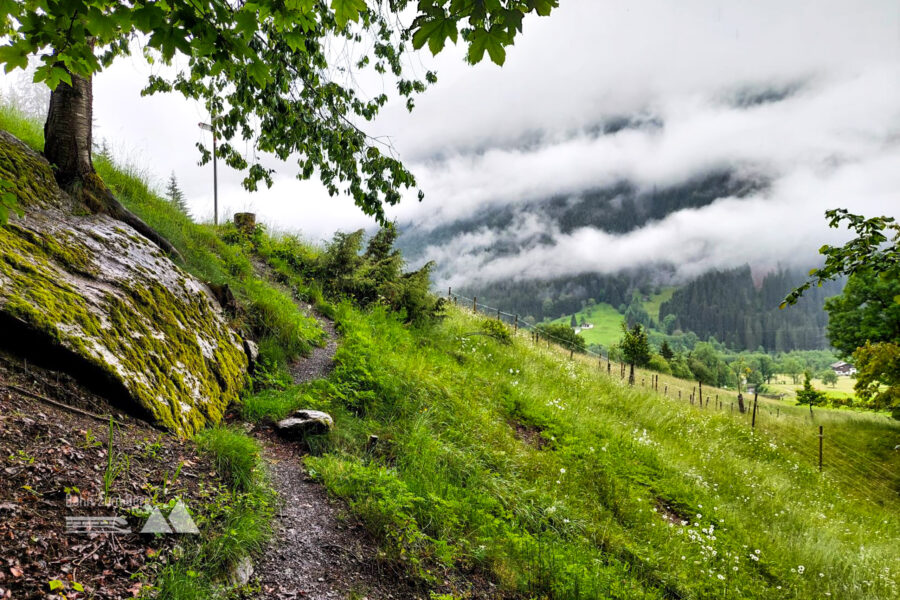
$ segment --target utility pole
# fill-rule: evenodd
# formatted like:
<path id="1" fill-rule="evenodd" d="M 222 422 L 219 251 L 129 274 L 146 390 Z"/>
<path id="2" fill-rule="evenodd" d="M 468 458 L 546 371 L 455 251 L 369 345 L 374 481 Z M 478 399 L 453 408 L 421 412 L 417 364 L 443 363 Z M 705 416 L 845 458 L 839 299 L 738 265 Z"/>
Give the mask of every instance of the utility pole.
<path id="1" fill-rule="evenodd" d="M 212 125 L 202 122 L 198 124 L 201 129 L 212 133 L 213 147 L 212 155 L 213 159 L 214 183 L 214 225 L 218 226 L 218 210 L 217 187 L 217 143 L 216 134 L 212 126 Z"/>

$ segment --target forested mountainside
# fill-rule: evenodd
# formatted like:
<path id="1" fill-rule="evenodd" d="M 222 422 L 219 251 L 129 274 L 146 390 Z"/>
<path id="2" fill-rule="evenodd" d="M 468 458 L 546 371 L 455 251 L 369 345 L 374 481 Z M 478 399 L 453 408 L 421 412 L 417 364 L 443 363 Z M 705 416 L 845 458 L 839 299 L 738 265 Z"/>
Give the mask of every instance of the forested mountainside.
<path id="1" fill-rule="evenodd" d="M 783 352 L 802 349 L 819 349 L 829 347 L 825 332 L 827 313 L 823 310 L 825 299 L 840 293 L 844 284 L 843 280 L 830 282 L 808 291 L 794 307 L 778 309 L 787 292 L 805 280 L 802 272 L 781 269 L 765 276 L 759 287 L 755 287 L 750 267 L 745 266 L 729 270 L 709 272 L 677 290 L 671 298 L 660 306 L 659 321 L 663 322 L 669 314 L 676 316 L 670 326 L 671 330 L 694 331 L 702 340 L 712 336 L 733 348 L 752 350 L 761 347 L 768 351 Z"/>
<path id="2" fill-rule="evenodd" d="M 825 299 L 840 293 L 844 281 L 831 282 L 812 290 L 796 305 L 783 310 L 777 308 L 787 293 L 806 278 L 802 270 L 780 269 L 764 276 L 757 287 L 750 267 L 746 265 L 735 269 L 710 272 L 677 288 L 672 298 L 661 305 L 659 314 L 651 314 L 645 324 L 666 333 L 693 332 L 702 340 L 713 337 L 736 350 L 755 350 L 759 348 L 774 352 L 827 348 Z M 467 296 L 477 296 L 480 303 L 499 307 L 539 321 L 573 314 L 597 303 L 606 303 L 617 309 L 624 316 L 635 295 L 644 298 L 658 292 L 669 274 L 664 270 L 642 269 L 611 275 L 589 274 L 550 280 L 502 281 L 486 285 L 461 287 L 458 291 Z"/>
<path id="3" fill-rule="evenodd" d="M 430 229 L 405 226 L 398 244 L 406 257 L 414 263 L 427 256 L 429 246 L 439 246 L 460 235 L 482 230 L 499 233 L 531 215 L 546 225 L 546 232 L 557 231 L 568 233 L 581 227 L 593 227 L 612 233 L 626 233 L 654 220 L 659 220 L 678 210 L 705 206 L 720 198 L 745 196 L 764 187 L 765 181 L 726 170 L 722 170 L 671 187 L 642 189 L 624 180 L 608 186 L 576 194 L 562 194 L 551 197 L 500 206 L 486 205 L 471 216 Z M 485 250 L 488 255 L 501 255 L 515 252 L 525 247 L 545 241 L 540 232 L 531 237 L 517 237 L 516 248 L 505 242 L 498 242 Z M 437 267 L 444 274 L 452 270 L 453 264 L 442 264 Z"/>

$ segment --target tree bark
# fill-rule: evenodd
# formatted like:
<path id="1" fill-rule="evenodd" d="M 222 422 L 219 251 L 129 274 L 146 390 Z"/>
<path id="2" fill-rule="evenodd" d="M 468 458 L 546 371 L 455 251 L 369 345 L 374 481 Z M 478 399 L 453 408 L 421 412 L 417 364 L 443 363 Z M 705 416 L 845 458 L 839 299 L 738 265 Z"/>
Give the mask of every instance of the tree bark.
<path id="1" fill-rule="evenodd" d="M 633 386 L 635 382 L 634 367 L 634 363 L 632 362 L 633 363 L 629 363 L 629 385 Z"/>
<path id="2" fill-rule="evenodd" d="M 72 85 L 61 82 L 51 94 L 48 113 L 44 128 L 45 145 L 44 154 L 48 161 L 55 166 L 55 176 L 60 185 L 68 189 L 75 182 L 94 172 L 91 156 L 92 146 L 92 83 L 91 79 L 72 74 Z"/>
<path id="3" fill-rule="evenodd" d="M 180 259 L 181 255 L 166 239 L 121 204 L 96 173 L 92 161 L 92 80 L 71 73 L 72 85 L 61 82 L 51 94 L 47 119 L 44 128 L 45 145 L 43 154 L 54 167 L 54 174 L 61 187 L 84 202 L 93 213 L 104 214 L 127 223 L 167 253 Z"/>

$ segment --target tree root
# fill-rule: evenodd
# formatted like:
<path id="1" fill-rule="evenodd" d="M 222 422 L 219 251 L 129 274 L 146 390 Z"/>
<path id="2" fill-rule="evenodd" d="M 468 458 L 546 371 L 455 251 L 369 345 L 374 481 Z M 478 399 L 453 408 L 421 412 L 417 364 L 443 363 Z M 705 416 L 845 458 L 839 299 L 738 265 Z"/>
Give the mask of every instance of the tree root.
<path id="1" fill-rule="evenodd" d="M 106 186 L 96 173 L 90 173 L 73 183 L 70 191 L 84 202 L 90 210 L 96 214 L 105 214 L 129 225 L 156 245 L 171 257 L 183 262 L 183 258 L 179 251 L 165 238 L 131 211 L 124 207 Z"/>

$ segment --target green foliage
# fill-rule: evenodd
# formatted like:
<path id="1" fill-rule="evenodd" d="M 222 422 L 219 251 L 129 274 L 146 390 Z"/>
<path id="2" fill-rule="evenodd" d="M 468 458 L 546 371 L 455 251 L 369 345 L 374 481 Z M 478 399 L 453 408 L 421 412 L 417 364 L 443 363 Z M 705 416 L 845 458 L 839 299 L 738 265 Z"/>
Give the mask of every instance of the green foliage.
<path id="1" fill-rule="evenodd" d="M 667 360 L 663 356 L 656 354 L 652 354 L 647 362 L 647 368 L 653 371 L 666 374 L 672 374 L 672 370 Z"/>
<path id="2" fill-rule="evenodd" d="M 165 194 L 166 199 L 182 213 L 187 216 L 189 212 L 184 194 L 179 185 L 174 172 L 173 171 L 166 185 Z"/>
<path id="3" fill-rule="evenodd" d="M 894 299 L 900 298 L 900 268 L 891 271 L 873 269 L 865 270 L 859 269 L 849 278 L 842 294 L 826 301 L 825 308 L 829 315 L 828 326 L 828 333 L 831 344 L 846 357 L 852 355 L 858 347 L 864 346 L 867 342 L 900 342 L 900 303 Z"/>
<path id="4" fill-rule="evenodd" d="M 273 255 L 290 265 L 294 271 L 319 285 L 324 293 L 334 298 L 349 298 L 364 306 L 382 304 L 404 314 L 407 321 L 420 323 L 429 321 L 436 317 L 444 302 L 431 293 L 429 276 L 433 266 L 430 262 L 417 271 L 403 273 L 404 262 L 400 252 L 393 247 L 397 234 L 396 228 L 389 223 L 371 238 L 364 253 L 362 249 L 364 231 L 360 230 L 350 233 L 336 233 L 332 241 L 322 253 L 314 254 L 300 248 L 298 253 L 288 257 L 289 250 L 282 249 L 273 251 Z"/>
<path id="5" fill-rule="evenodd" d="M 649 362 L 651 357 L 650 348 L 646 333 L 642 325 L 636 323 L 629 328 L 623 321 L 622 326 L 623 336 L 620 344 L 625 361 L 632 366 L 644 366 Z"/>
<path id="6" fill-rule="evenodd" d="M 824 402 L 827 398 L 825 394 L 813 388 L 809 372 L 806 372 L 803 387 L 803 389 L 797 392 L 797 405 L 809 405 L 811 411 L 813 406 L 816 406 Z"/>
<path id="7" fill-rule="evenodd" d="M 820 378 L 822 382 L 833 387 L 837 384 L 838 380 L 838 376 L 833 370 L 829 368 L 822 371 Z"/>
<path id="8" fill-rule="evenodd" d="M 199 448 L 211 457 L 216 469 L 225 479 L 233 489 L 244 492 L 253 488 L 261 475 L 258 467 L 259 461 L 259 446 L 253 439 L 237 429 L 226 427 L 216 427 L 203 430 L 194 437 Z"/>
<path id="9" fill-rule="evenodd" d="M 298 155 L 298 177 L 308 179 L 317 173 L 332 196 L 345 190 L 365 212 L 384 220 L 383 204 L 396 204 L 401 198 L 400 189 L 415 186 L 415 178 L 401 163 L 369 138 L 356 124 L 373 119 L 389 98 L 386 94 L 362 95 L 341 76 L 332 77 L 330 45 L 343 38 L 361 53 L 353 57 L 355 71 L 391 75 L 397 79 L 397 91 L 411 109 L 415 95 L 437 80 L 431 71 L 422 80 L 405 78 L 403 55 L 411 40 L 417 49 L 427 42 L 434 53 L 440 50 L 447 38 L 457 39 L 456 22 L 466 21 L 462 36 L 469 49 L 468 62 L 480 62 L 486 49 L 493 61 L 501 65 L 526 13 L 548 14 L 558 0 L 507 0 L 488 3 L 456 2 L 449 8 L 444 1 L 417 2 L 412 28 L 400 26 L 399 17 L 411 3 L 407 0 L 386 4 L 363 0 L 347 0 L 286 2 L 263 0 L 247 4 L 137 1 L 129 3 L 100 0 L 59 4 L 28 0 L 0 3 L 0 32 L 6 43 L 0 47 L 0 62 L 7 71 L 27 68 L 29 56 L 41 61 L 33 77 L 54 89 L 60 84 L 72 85 L 72 74 L 88 78 L 109 66 L 117 57 L 129 54 L 129 43 L 136 37 L 143 39 L 143 54 L 150 63 L 175 64 L 170 77 L 152 74 L 143 94 L 176 91 L 187 98 L 206 102 L 219 143 L 218 152 L 228 166 L 246 172 L 244 187 L 254 191 L 260 182 L 272 185 L 272 170 L 261 163 L 263 154 L 274 154 L 283 160 Z M 260 158 L 244 156 L 238 149 L 241 137 L 261 152 Z M 208 150 L 199 144 L 203 163 L 211 158 Z M 191 60 L 174 62 L 176 55 L 188 56 Z"/>
<path id="10" fill-rule="evenodd" d="M 792 291 L 782 302 L 781 307 L 795 304 L 813 285 L 822 286 L 824 282 L 844 276 L 853 276 L 860 273 L 869 272 L 878 275 L 894 272 L 894 279 L 900 268 L 900 224 L 892 217 L 883 216 L 870 218 L 850 213 L 845 209 L 831 209 L 825 213 L 830 228 L 839 228 L 842 222 L 847 221 L 847 226 L 856 233 L 856 237 L 842 246 L 838 247 L 827 245 L 821 247 L 819 253 L 826 257 L 824 266 L 810 271 L 810 279 Z M 900 304 L 900 298 L 894 297 L 894 302 Z"/>
<path id="11" fill-rule="evenodd" d="M 163 556 L 160 562 L 151 567 L 155 580 L 151 595 L 158 600 L 210 600 L 223 597 L 222 581 L 242 557 L 262 553 L 271 535 L 271 521 L 276 500 L 274 493 L 262 476 L 263 468 L 260 462 L 258 444 L 240 430 L 219 428 L 204 431 L 196 438 L 202 450 L 208 453 L 218 471 L 226 477 L 229 487 L 201 487 L 201 497 L 207 502 L 194 508 L 192 516 L 203 535 L 192 536 Z"/>
<path id="12" fill-rule="evenodd" d="M 576 334 L 573 328 L 569 325 L 558 323 L 547 323 L 537 325 L 536 332 L 541 338 L 551 341 L 562 346 L 567 349 L 572 349 L 579 352 L 584 352 L 586 348 L 586 343 L 584 339 L 580 334 Z"/>
<path id="13" fill-rule="evenodd" d="M 858 397 L 875 409 L 889 408 L 895 418 L 900 419 L 900 344 L 889 342 L 874 343 L 868 342 L 863 346 L 857 349 L 853 355 L 858 370 L 855 388 Z"/>
<path id="14" fill-rule="evenodd" d="M 667 341 L 664 340 L 660 347 L 660 354 L 663 358 L 667 360 L 671 360 L 674 356 L 674 352 L 671 348 Z"/>
<path id="15" fill-rule="evenodd" d="M 504 344 L 508 345 L 512 343 L 512 335 L 508 327 L 503 322 L 498 319 L 487 318 L 482 320 L 479 325 L 481 330 Z"/>

